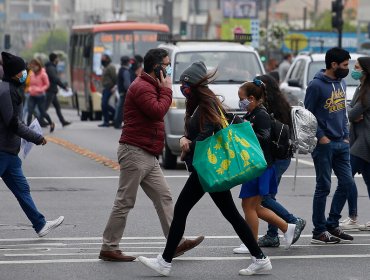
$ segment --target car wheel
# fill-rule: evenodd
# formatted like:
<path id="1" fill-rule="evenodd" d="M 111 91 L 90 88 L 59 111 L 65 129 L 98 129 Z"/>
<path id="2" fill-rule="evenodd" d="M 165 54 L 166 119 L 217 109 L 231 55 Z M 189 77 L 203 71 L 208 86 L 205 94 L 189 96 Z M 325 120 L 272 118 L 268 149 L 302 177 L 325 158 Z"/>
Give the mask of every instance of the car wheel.
<path id="1" fill-rule="evenodd" d="M 172 154 L 172 152 L 171 151 L 166 142 L 164 149 L 164 150 L 162 158 L 163 162 L 163 167 L 166 169 L 176 169 L 177 165 L 177 156 Z"/>

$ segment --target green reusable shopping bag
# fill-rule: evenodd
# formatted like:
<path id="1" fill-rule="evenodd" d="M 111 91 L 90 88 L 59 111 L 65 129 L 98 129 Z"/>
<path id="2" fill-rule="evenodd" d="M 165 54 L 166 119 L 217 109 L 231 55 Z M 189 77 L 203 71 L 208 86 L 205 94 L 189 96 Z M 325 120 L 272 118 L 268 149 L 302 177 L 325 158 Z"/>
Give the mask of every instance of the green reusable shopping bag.
<path id="1" fill-rule="evenodd" d="M 233 187 L 253 179 L 261 175 L 265 170 L 267 166 L 263 153 L 258 140 L 251 126 L 250 122 L 244 122 L 244 123 L 225 125 L 223 129 L 203 141 L 197 141 L 196 143 L 193 161 L 193 165 L 198 174 L 200 182 L 205 192 L 219 192 L 231 189 Z"/>

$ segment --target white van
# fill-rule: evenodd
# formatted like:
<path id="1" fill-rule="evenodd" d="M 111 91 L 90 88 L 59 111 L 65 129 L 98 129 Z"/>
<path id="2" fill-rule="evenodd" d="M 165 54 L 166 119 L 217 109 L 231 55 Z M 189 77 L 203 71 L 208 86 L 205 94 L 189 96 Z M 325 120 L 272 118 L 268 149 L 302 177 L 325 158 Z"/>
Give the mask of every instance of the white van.
<path id="1" fill-rule="evenodd" d="M 238 95 L 239 86 L 246 81 L 251 81 L 256 75 L 260 75 L 265 73 L 263 65 L 257 52 L 251 47 L 235 42 L 212 42 L 214 41 L 205 42 L 190 41 L 184 42 L 178 41 L 159 45 L 158 47 L 165 49 L 169 52 L 171 62 L 173 69 L 172 79 L 173 87 L 173 99 L 172 104 L 165 118 L 165 148 L 163 152 L 163 166 L 167 169 L 172 169 L 176 168 L 177 162 L 177 158 L 181 153 L 179 145 L 179 139 L 184 133 L 185 99 L 180 90 L 180 77 L 183 71 L 194 62 L 199 61 L 203 61 L 209 71 L 217 69 L 217 73 L 215 81 L 208 86 L 218 95 L 225 106 L 232 112 L 239 114 L 246 113 L 240 111 L 238 104 L 239 100 Z"/>

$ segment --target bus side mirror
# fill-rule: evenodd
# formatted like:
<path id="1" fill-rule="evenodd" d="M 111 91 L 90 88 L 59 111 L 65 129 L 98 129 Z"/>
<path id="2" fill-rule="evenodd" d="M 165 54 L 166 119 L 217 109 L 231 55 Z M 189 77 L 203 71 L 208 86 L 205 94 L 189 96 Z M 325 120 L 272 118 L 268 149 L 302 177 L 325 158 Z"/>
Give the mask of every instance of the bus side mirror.
<path id="1" fill-rule="evenodd" d="M 85 58 L 89 58 L 91 53 L 91 47 L 89 46 L 85 46 L 83 50 L 83 57 Z"/>

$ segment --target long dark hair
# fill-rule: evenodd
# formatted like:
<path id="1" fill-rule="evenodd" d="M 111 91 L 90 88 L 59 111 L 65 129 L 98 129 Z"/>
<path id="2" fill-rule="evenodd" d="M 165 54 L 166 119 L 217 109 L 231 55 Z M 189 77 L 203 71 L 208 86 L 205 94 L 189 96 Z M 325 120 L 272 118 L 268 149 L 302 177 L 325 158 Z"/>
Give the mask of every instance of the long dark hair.
<path id="1" fill-rule="evenodd" d="M 195 84 L 191 86 L 191 97 L 186 100 L 185 126 L 185 130 L 191 117 L 194 113 L 196 109 L 199 110 L 200 122 L 200 128 L 202 131 L 206 122 L 212 123 L 216 125 L 222 126 L 222 120 L 220 116 L 220 108 L 224 112 L 221 101 L 219 99 L 215 94 L 207 85 L 213 80 L 215 76 L 217 71 L 213 72 L 209 73 L 203 78 Z"/>
<path id="2" fill-rule="evenodd" d="M 369 95 L 370 87 L 370 57 L 360 57 L 359 56 L 358 61 L 360 65 L 363 70 L 365 77 L 364 81 L 361 83 L 360 92 L 360 100 L 363 106 L 365 106 L 366 102 L 366 98 L 368 98 L 370 97 L 366 95 Z"/>
<path id="3" fill-rule="evenodd" d="M 269 114 L 273 114 L 274 118 L 287 125 L 292 126 L 292 121 L 290 111 L 291 113 L 291 107 L 284 95 L 280 92 L 279 86 L 275 79 L 269 75 L 262 75 L 255 78 L 262 80 L 265 84 L 266 92 L 266 98 L 264 104 Z"/>

